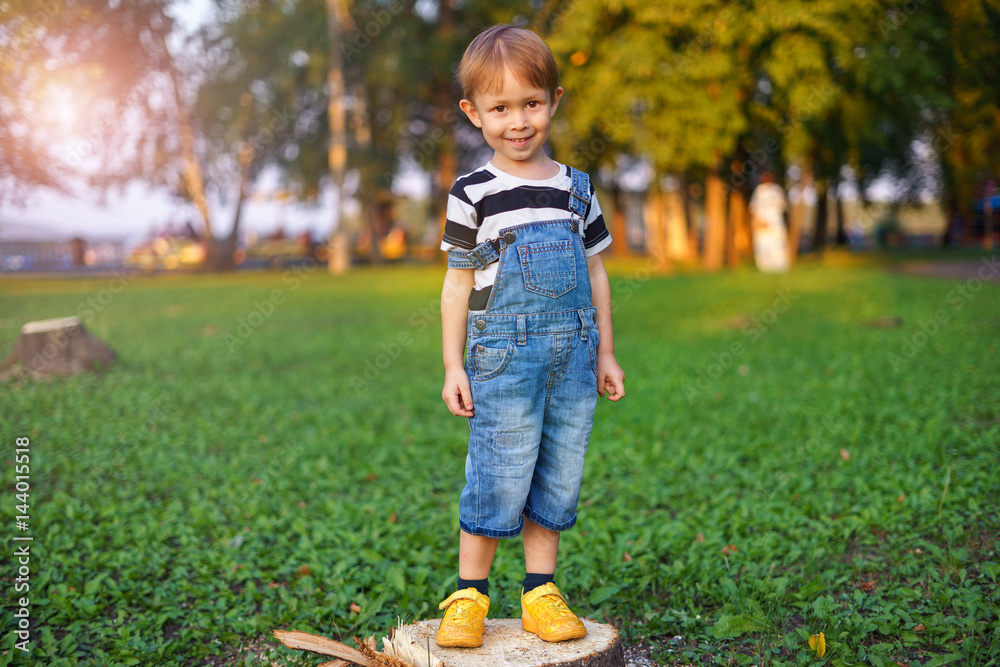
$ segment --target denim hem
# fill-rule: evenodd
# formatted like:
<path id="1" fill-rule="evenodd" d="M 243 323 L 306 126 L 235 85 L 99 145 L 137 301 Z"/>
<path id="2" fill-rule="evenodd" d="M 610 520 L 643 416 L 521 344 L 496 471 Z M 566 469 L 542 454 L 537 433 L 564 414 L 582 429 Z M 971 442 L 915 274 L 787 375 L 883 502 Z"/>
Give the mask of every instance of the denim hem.
<path id="1" fill-rule="evenodd" d="M 553 523 L 540 515 L 529 507 L 526 507 L 523 515 L 533 522 L 542 527 L 555 532 L 560 532 L 568 529 L 574 526 L 577 520 L 577 514 L 574 512 L 573 516 L 566 522 L 559 524 Z"/>
<path id="2" fill-rule="evenodd" d="M 498 530 L 489 528 L 474 526 L 460 519 L 460 528 L 465 532 L 471 535 L 503 539 L 516 537 L 521 533 L 523 526 L 523 517 L 519 522 L 518 528 L 506 530 Z"/>

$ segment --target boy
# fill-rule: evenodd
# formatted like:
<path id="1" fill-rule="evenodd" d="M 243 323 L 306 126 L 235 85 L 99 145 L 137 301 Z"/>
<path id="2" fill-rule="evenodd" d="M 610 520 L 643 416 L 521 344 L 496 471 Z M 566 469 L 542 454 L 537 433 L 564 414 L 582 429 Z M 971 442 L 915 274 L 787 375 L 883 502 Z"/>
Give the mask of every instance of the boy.
<path id="1" fill-rule="evenodd" d="M 585 626 L 568 607 L 554 580 L 560 532 L 573 526 L 597 394 L 618 402 L 624 395 L 624 373 L 615 358 L 609 281 L 599 254 L 611 241 L 587 175 L 552 161 L 544 151 L 551 121 L 563 93 L 552 53 L 534 32 L 500 24 L 475 37 L 461 60 L 458 76 L 464 96 L 459 105 L 495 151 L 489 164 L 459 179 L 450 193 L 443 247 L 450 255 L 442 295 L 443 354 L 445 381 L 442 396 L 452 414 L 470 419 L 470 437 L 465 486 L 460 499 L 460 547 L 458 587 L 439 607 L 446 610 L 436 638 L 440 646 L 480 647 L 489 605 L 488 576 L 499 539 L 523 535 L 526 570 L 522 593 L 522 627 L 549 642 L 585 637 Z"/>

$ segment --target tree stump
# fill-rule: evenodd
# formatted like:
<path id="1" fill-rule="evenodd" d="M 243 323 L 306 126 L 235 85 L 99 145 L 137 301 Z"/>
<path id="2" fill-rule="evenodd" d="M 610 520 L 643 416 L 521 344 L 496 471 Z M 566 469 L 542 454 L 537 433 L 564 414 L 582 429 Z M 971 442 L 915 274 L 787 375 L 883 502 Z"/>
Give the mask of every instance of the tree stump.
<path id="1" fill-rule="evenodd" d="M 107 366 L 115 362 L 116 354 L 110 347 L 87 331 L 79 317 L 67 317 L 26 323 L 22 328 L 19 336 L 9 357 L 0 364 L 0 379 L 15 377 L 26 377 L 45 378 L 58 375 L 66 376 Z"/>
<path id="2" fill-rule="evenodd" d="M 483 646 L 476 648 L 442 648 L 435 643 L 435 636 L 441 620 L 440 619 L 420 621 L 403 627 L 411 636 L 415 652 L 427 650 L 449 667 L 625 667 L 624 651 L 617 630 L 612 626 L 582 618 L 588 633 L 584 638 L 559 642 L 546 642 L 521 628 L 521 619 L 487 619 Z"/>
<path id="3" fill-rule="evenodd" d="M 392 629 L 387 637 L 383 637 L 383 651 L 377 651 L 374 636 L 368 638 L 355 649 L 326 637 L 297 631 L 273 630 L 274 637 L 290 648 L 309 651 L 338 659 L 324 663 L 319 667 L 347 667 L 352 664 L 364 667 L 625 667 L 624 650 L 615 627 L 583 618 L 588 635 L 584 638 L 554 643 L 546 642 L 522 629 L 520 619 L 487 619 L 483 646 L 476 648 L 441 648 L 434 640 L 441 619 L 422 621 Z"/>

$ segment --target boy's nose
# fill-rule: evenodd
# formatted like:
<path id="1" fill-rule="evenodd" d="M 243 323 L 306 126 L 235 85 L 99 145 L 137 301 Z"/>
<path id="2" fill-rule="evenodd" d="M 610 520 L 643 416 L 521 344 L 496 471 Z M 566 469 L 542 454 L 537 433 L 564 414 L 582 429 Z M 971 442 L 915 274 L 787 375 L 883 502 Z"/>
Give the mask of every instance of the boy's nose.
<path id="1" fill-rule="evenodd" d="M 524 129 L 528 123 L 527 115 L 522 110 L 518 110 L 511 114 L 510 121 L 511 129 Z"/>

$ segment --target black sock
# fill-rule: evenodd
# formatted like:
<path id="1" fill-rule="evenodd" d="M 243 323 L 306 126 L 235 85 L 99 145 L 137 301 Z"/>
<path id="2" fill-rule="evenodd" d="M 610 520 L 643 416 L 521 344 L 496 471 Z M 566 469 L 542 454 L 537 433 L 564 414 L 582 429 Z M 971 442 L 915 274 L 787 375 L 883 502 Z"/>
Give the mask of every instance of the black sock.
<path id="1" fill-rule="evenodd" d="M 545 584 L 554 582 L 554 575 L 550 574 L 532 573 L 528 572 L 522 582 L 524 593 L 527 593 L 536 588 Z"/>
<path id="2" fill-rule="evenodd" d="M 457 590 L 464 590 L 468 588 L 474 588 L 481 594 L 488 597 L 489 591 L 489 578 L 477 580 L 467 580 L 460 577 L 458 577 Z"/>

